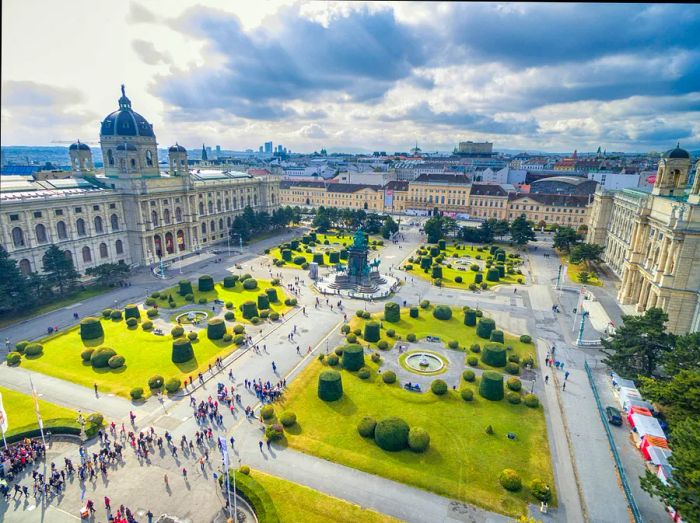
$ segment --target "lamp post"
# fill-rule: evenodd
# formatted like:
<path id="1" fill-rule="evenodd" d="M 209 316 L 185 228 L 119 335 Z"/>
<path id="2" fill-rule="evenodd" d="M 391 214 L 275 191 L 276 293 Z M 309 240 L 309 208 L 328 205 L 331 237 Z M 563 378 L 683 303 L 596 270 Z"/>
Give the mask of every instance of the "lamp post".
<path id="1" fill-rule="evenodd" d="M 81 442 L 86 442 L 87 438 L 84 427 L 85 427 L 86 422 L 83 416 L 81 411 L 79 409 L 78 414 L 77 422 L 79 423 L 79 424 L 81 428 L 80 432 L 80 436 Z"/>

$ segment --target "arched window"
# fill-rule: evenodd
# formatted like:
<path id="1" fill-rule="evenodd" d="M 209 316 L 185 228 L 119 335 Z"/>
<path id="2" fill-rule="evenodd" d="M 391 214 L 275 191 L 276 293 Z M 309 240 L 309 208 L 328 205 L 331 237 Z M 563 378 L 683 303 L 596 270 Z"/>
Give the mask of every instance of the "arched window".
<path id="1" fill-rule="evenodd" d="M 85 221 L 81 218 L 79 218 L 76 222 L 76 226 L 77 232 L 79 236 L 85 236 L 86 234 Z"/>
<path id="2" fill-rule="evenodd" d="M 153 156 L 150 150 L 147 150 L 146 153 L 145 157 L 147 166 L 151 167 L 152 165 L 153 167 Z"/>
<path id="3" fill-rule="evenodd" d="M 154 237 L 155 251 L 156 256 L 161 257 L 162 255 L 162 241 L 160 235 L 155 235 Z"/>
<path id="4" fill-rule="evenodd" d="M 254 194 L 253 199 L 254 197 L 254 205 L 256 206 L 258 205 L 258 201 L 257 194 Z"/>
<path id="5" fill-rule="evenodd" d="M 210 232 L 212 232 L 212 233 L 216 231 L 216 225 L 214 220 L 213 219 L 210 223 Z"/>
<path id="6" fill-rule="evenodd" d="M 119 230 L 119 222 L 118 217 L 116 214 L 112 214 L 110 218 L 111 226 L 112 231 L 115 231 Z"/>
<path id="7" fill-rule="evenodd" d="M 108 248 L 106 244 L 105 242 L 101 243 L 99 247 L 100 257 L 103 258 L 103 259 L 108 257 Z"/>
<path id="8" fill-rule="evenodd" d="M 174 252 L 174 246 L 173 237 L 172 233 L 168 232 L 165 236 L 166 249 L 169 254 L 173 254 Z"/>
<path id="9" fill-rule="evenodd" d="M 95 232 L 98 233 L 103 233 L 103 224 L 102 219 L 100 216 L 96 216 L 94 219 Z"/>
<path id="10" fill-rule="evenodd" d="M 134 169 L 136 168 L 136 161 L 133 157 L 130 161 L 131 168 Z"/>
<path id="11" fill-rule="evenodd" d="M 66 260 L 71 260 L 69 261 L 73 262 L 73 258 L 72 254 L 70 250 L 65 250 L 64 253 Z"/>
<path id="12" fill-rule="evenodd" d="M 82 250 L 82 254 L 83 262 L 90 262 L 92 261 L 90 248 L 88 246 L 84 246 Z"/>
<path id="13" fill-rule="evenodd" d="M 123 245 L 122 240 L 116 240 L 115 245 L 116 254 L 123 254 Z"/>
<path id="14" fill-rule="evenodd" d="M 250 195 L 247 195 L 247 206 L 250 206 L 251 204 L 251 199 Z"/>
<path id="15" fill-rule="evenodd" d="M 199 214 L 202 215 L 204 214 L 204 206 L 203 202 L 199 202 Z"/>
<path id="16" fill-rule="evenodd" d="M 224 223 L 223 219 L 220 219 L 219 222 L 219 229 L 220 231 L 224 229 Z"/>
<path id="17" fill-rule="evenodd" d="M 19 268 L 22 273 L 26 276 L 30 274 L 31 274 L 31 264 L 29 260 L 27 259 L 22 259 L 19 263 Z"/>
<path id="18" fill-rule="evenodd" d="M 245 204 L 244 202 L 244 198 L 241 194 L 240 199 L 240 207 L 243 208 Z"/>
<path id="19" fill-rule="evenodd" d="M 230 202 L 228 198 L 226 198 L 224 202 L 225 209 L 227 212 L 230 208 Z"/>
<path id="20" fill-rule="evenodd" d="M 222 204 L 221 200 L 217 200 L 217 212 L 221 212 L 222 210 Z"/>
<path id="21" fill-rule="evenodd" d="M 166 224 L 170 224 L 171 222 L 170 212 L 169 209 L 165 209 L 164 212 L 164 223 Z"/>
<path id="22" fill-rule="evenodd" d="M 227 218 L 227 227 L 231 227 L 232 220 L 230 216 L 228 217 Z"/>
<path id="23" fill-rule="evenodd" d="M 35 228 L 36 238 L 38 243 L 46 243 L 48 240 L 45 226 L 42 224 L 38 224 Z"/>
<path id="24" fill-rule="evenodd" d="M 208 210 L 209 214 L 213 213 L 213 203 L 214 202 L 210 201 L 208 203 Z"/>
<path id="25" fill-rule="evenodd" d="M 202 223 L 201 226 L 201 230 L 202 234 L 206 234 L 207 230 L 207 228 L 206 223 Z"/>
<path id="26" fill-rule="evenodd" d="M 182 230 L 178 230 L 177 233 L 177 238 L 178 250 L 180 251 L 184 251 L 185 249 L 185 244 L 184 233 Z"/>
<path id="27" fill-rule="evenodd" d="M 182 212 L 180 208 L 178 206 L 175 211 L 175 217 L 176 223 L 178 223 L 182 221 Z"/>
<path id="28" fill-rule="evenodd" d="M 58 239 L 67 239 L 67 232 L 65 223 L 63 221 L 59 221 L 56 225 Z"/>
<path id="29" fill-rule="evenodd" d="M 18 227 L 16 227 L 12 229 L 12 233 L 13 243 L 15 247 L 22 247 L 25 245 L 24 240 L 22 229 Z"/>
<path id="30" fill-rule="evenodd" d="M 151 214 L 151 218 L 152 224 L 155 228 L 156 227 L 159 225 L 158 220 L 158 214 L 154 209 Z"/>
<path id="31" fill-rule="evenodd" d="M 111 149 L 108 149 L 107 153 L 108 163 L 110 166 L 114 166 L 114 159 L 113 154 Z"/>

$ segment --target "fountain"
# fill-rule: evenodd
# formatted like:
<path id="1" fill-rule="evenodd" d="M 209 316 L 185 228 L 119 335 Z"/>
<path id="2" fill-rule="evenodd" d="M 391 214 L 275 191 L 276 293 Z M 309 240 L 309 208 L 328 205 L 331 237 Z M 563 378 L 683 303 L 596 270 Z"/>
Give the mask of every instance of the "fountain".
<path id="1" fill-rule="evenodd" d="M 208 313 L 204 311 L 196 310 L 185 312 L 178 314 L 175 318 L 178 323 L 187 323 L 196 325 L 197 324 L 204 321 L 208 318 Z"/>
<path id="2" fill-rule="evenodd" d="M 443 370 L 446 366 L 445 362 L 438 356 L 427 352 L 414 352 L 410 353 L 407 353 L 404 360 L 405 365 L 411 370 L 417 373 L 422 374 L 428 373 L 432 374 Z"/>

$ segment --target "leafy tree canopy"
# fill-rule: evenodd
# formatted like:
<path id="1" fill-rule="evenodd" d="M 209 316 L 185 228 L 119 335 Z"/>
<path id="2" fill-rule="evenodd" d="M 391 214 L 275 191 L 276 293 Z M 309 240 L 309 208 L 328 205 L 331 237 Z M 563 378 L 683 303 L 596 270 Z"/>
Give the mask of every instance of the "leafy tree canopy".
<path id="1" fill-rule="evenodd" d="M 582 236 L 572 228 L 568 227 L 561 227 L 556 230 L 553 239 L 553 247 L 568 253 L 572 247 L 578 244 L 582 241 Z"/>

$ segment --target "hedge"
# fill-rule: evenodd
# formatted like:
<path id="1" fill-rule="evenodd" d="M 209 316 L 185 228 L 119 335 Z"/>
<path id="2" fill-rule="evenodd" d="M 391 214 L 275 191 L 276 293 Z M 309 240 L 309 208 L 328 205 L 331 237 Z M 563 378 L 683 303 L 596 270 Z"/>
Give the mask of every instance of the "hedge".
<path id="1" fill-rule="evenodd" d="M 183 363 L 191 360 L 194 356 L 194 354 L 190 340 L 183 338 L 179 338 L 173 341 L 172 348 L 171 360 L 175 363 Z"/>
<path id="2" fill-rule="evenodd" d="M 493 330 L 490 335 L 490 339 L 491 341 L 503 344 L 504 342 L 504 334 L 502 330 Z"/>
<path id="3" fill-rule="evenodd" d="M 439 395 L 443 395 L 448 392 L 448 387 L 445 381 L 441 379 L 435 379 L 431 384 L 431 390 L 434 394 Z"/>
<path id="4" fill-rule="evenodd" d="M 433 315 L 436 319 L 443 320 L 449 320 L 452 316 L 452 311 L 450 307 L 446 305 L 437 305 L 433 310 Z"/>
<path id="5" fill-rule="evenodd" d="M 481 359 L 484 363 L 494 367 L 502 367 L 506 366 L 506 350 L 503 345 L 494 343 L 486 343 L 481 354 Z"/>
<path id="6" fill-rule="evenodd" d="M 432 257 L 428 256 L 423 256 L 422 258 L 421 256 L 420 264 L 421 268 L 425 270 L 430 269 L 433 263 Z"/>
<path id="7" fill-rule="evenodd" d="M 224 277 L 223 282 L 223 287 L 226 288 L 234 288 L 239 277 L 231 275 L 229 276 Z"/>
<path id="8" fill-rule="evenodd" d="M 478 322 L 476 333 L 478 336 L 484 339 L 490 339 L 491 332 L 497 327 L 494 320 L 490 318 L 481 318 Z"/>
<path id="9" fill-rule="evenodd" d="M 516 392 L 520 391 L 522 387 L 522 383 L 518 378 L 512 377 L 506 381 L 506 385 L 511 391 L 515 391 Z"/>
<path id="10" fill-rule="evenodd" d="M 336 264 L 340 262 L 340 253 L 337 251 L 333 251 L 329 253 L 329 263 L 334 264 Z"/>
<path id="11" fill-rule="evenodd" d="M 429 252 L 431 256 L 435 257 L 440 255 L 440 251 L 439 247 L 433 246 L 431 246 Z"/>
<path id="12" fill-rule="evenodd" d="M 502 265 L 497 265 L 496 268 L 499 274 L 500 279 L 501 278 L 505 276 L 505 267 Z"/>
<path id="13" fill-rule="evenodd" d="M 306 264 L 306 258 L 302 256 L 297 256 L 293 258 L 293 263 L 297 265 L 303 265 L 305 262 Z"/>
<path id="14" fill-rule="evenodd" d="M 512 469 L 504 469 L 499 475 L 499 481 L 502 487 L 509 491 L 514 492 L 521 490 L 522 486 L 522 482 L 520 477 L 516 471 Z"/>
<path id="15" fill-rule="evenodd" d="M 198 280 L 198 290 L 201 292 L 205 292 L 214 290 L 214 281 L 211 275 L 201 275 Z"/>
<path id="16" fill-rule="evenodd" d="M 469 326 L 475 326 L 476 324 L 476 311 L 472 309 L 469 309 L 464 312 L 464 325 Z"/>
<path id="17" fill-rule="evenodd" d="M 396 374 L 392 371 L 387 371 L 383 373 L 382 374 L 382 379 L 384 383 L 388 384 L 392 384 L 396 382 Z"/>
<path id="18" fill-rule="evenodd" d="M 283 249 L 281 252 L 281 256 L 283 260 L 287 261 L 291 261 L 292 259 L 292 251 L 289 249 Z"/>
<path id="19" fill-rule="evenodd" d="M 99 319 L 92 317 L 87 317 L 82 319 L 80 323 L 80 336 L 82 340 L 90 340 L 99 338 L 104 336 L 104 332 L 101 323 Z"/>
<path id="20" fill-rule="evenodd" d="M 334 370 L 325 370 L 319 375 L 318 382 L 318 388 L 317 392 L 319 398 L 325 401 L 334 401 L 339 399 L 342 397 L 343 393 L 342 381 L 340 373 Z M 336 355 L 331 355 L 329 358 Z"/>
<path id="21" fill-rule="evenodd" d="M 446 241 L 443 239 L 442 239 L 438 241 L 438 248 L 441 250 L 445 250 L 446 248 Z"/>
<path id="22" fill-rule="evenodd" d="M 43 353 L 43 347 L 41 344 L 37 343 L 30 343 L 25 347 L 24 354 L 27 356 L 37 356 Z"/>
<path id="23" fill-rule="evenodd" d="M 207 328 L 207 337 L 212 340 L 221 339 L 226 332 L 226 327 L 223 319 L 215 318 L 208 321 Z"/>
<path id="24" fill-rule="evenodd" d="M 258 281 L 253 278 L 247 278 L 243 283 L 243 285 L 244 289 L 248 290 L 252 290 L 258 287 Z"/>
<path id="25" fill-rule="evenodd" d="M 127 319 L 131 318 L 140 319 L 140 312 L 137 305 L 133 304 L 127 304 L 124 309 L 124 318 Z"/>
<path id="26" fill-rule="evenodd" d="M 119 355 L 115 355 L 110 358 L 109 359 L 107 363 L 110 368 L 113 369 L 117 369 L 122 367 L 125 363 L 125 359 L 123 356 Z"/>
<path id="27" fill-rule="evenodd" d="M 477 284 L 479 284 L 483 282 L 483 275 L 480 273 L 479 273 L 475 275 L 474 283 Z"/>
<path id="28" fill-rule="evenodd" d="M 281 414 L 279 419 L 281 424 L 285 427 L 289 427 L 295 424 L 297 420 L 296 414 L 292 412 L 286 411 Z"/>
<path id="29" fill-rule="evenodd" d="M 184 296 L 185 296 L 189 294 L 193 294 L 193 292 L 192 283 L 188 280 L 181 280 L 178 285 L 179 286 L 178 293 L 179 295 Z"/>
<path id="30" fill-rule="evenodd" d="M 465 401 L 472 401 L 473 399 L 473 392 L 470 388 L 465 388 L 460 391 L 461 398 Z"/>
<path id="31" fill-rule="evenodd" d="M 80 435 L 81 429 L 80 425 L 75 418 L 56 418 L 52 419 L 43 420 L 43 428 L 45 433 L 49 432 L 53 435 Z M 37 423 L 33 423 L 8 430 L 5 436 L 7 444 L 11 444 L 29 438 L 35 438 L 41 436 L 41 431 Z M 99 429 L 100 425 L 91 421 L 89 415 L 86 420 L 85 431 L 86 435 L 90 438 L 94 437 Z"/>
<path id="32" fill-rule="evenodd" d="M 370 321 L 365 324 L 364 329 L 364 333 L 363 338 L 368 342 L 377 342 L 380 338 L 380 326 L 378 322 Z"/>
<path id="33" fill-rule="evenodd" d="M 270 305 L 268 295 L 265 293 L 260 293 L 257 297 L 257 305 L 258 309 L 269 309 Z"/>
<path id="34" fill-rule="evenodd" d="M 426 451 L 429 445 L 430 441 L 430 437 L 428 432 L 424 429 L 420 427 L 413 427 L 409 429 L 408 440 L 408 447 L 413 451 L 417 453 L 421 453 Z"/>
<path id="35" fill-rule="evenodd" d="M 343 346 L 342 363 L 343 368 L 349 371 L 357 371 L 363 367 L 365 363 L 364 358 L 364 350 L 361 345 L 353 344 Z"/>
<path id="36" fill-rule="evenodd" d="M 108 362 L 110 358 L 116 355 L 116 351 L 114 349 L 107 347 L 100 347 L 92 353 L 90 358 L 90 362 L 93 368 L 104 368 L 108 366 Z"/>
<path id="37" fill-rule="evenodd" d="M 534 394 L 526 394 L 524 397 L 524 404 L 529 407 L 531 408 L 535 408 L 539 406 L 539 402 L 538 397 Z"/>
<path id="38" fill-rule="evenodd" d="M 409 426 L 403 419 L 396 417 L 390 417 L 379 421 L 376 426 L 374 432 L 375 441 L 380 448 L 389 451 L 398 451 L 406 448 L 408 445 Z"/>
<path id="39" fill-rule="evenodd" d="M 374 436 L 377 423 L 375 419 L 368 416 L 364 416 L 360 421 L 357 426 L 358 433 L 363 437 L 369 438 Z"/>
<path id="40" fill-rule="evenodd" d="M 274 288 L 268 288 L 264 290 L 267 297 L 269 303 L 278 303 L 279 299 L 278 297 L 277 290 Z M 266 308 L 270 308 L 268 307 L 263 307 Z"/>
<path id="41" fill-rule="evenodd" d="M 279 518 L 274 504 L 270 496 L 264 488 L 253 478 L 249 476 L 250 470 L 248 466 L 242 466 L 240 471 L 235 471 L 229 468 L 229 483 L 232 487 L 235 478 L 236 491 L 251 505 L 256 516 L 258 523 L 279 523 Z M 223 485 L 225 479 L 222 474 L 219 479 L 220 485 Z"/>
<path id="42" fill-rule="evenodd" d="M 324 265 L 324 258 L 323 253 L 315 253 L 314 252 L 312 261 L 318 264 L 319 265 Z"/>
<path id="43" fill-rule="evenodd" d="M 498 282 L 500 278 L 500 274 L 497 268 L 489 268 L 486 275 L 486 280 L 489 281 L 494 282 Z"/>
<path id="44" fill-rule="evenodd" d="M 465 369 L 467 370 L 464 370 L 462 376 L 465 381 L 469 382 L 473 382 L 475 379 L 475 372 L 469 369 Z"/>
<path id="45" fill-rule="evenodd" d="M 409 309 L 409 314 L 411 318 L 418 318 L 419 316 L 419 308 L 414 306 Z"/>
<path id="46" fill-rule="evenodd" d="M 480 395 L 485 398 L 494 401 L 502 400 L 504 396 L 503 375 L 494 371 L 485 371 L 481 377 L 479 388 Z"/>
<path id="47" fill-rule="evenodd" d="M 254 317 L 258 316 L 258 311 L 257 306 L 255 302 L 249 300 L 245 302 L 241 305 L 241 309 L 243 317 L 247 319 L 250 319 Z M 246 280 L 246 282 L 248 281 L 250 280 Z"/>
<path id="48" fill-rule="evenodd" d="M 389 302 L 385 304 L 384 318 L 386 322 L 387 321 L 392 323 L 396 323 L 400 321 L 400 305 L 395 302 Z"/>

